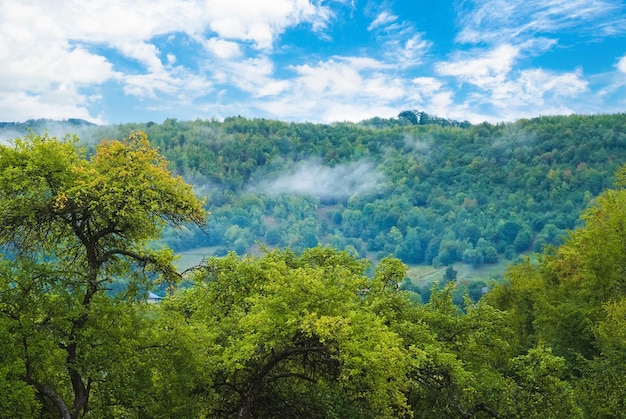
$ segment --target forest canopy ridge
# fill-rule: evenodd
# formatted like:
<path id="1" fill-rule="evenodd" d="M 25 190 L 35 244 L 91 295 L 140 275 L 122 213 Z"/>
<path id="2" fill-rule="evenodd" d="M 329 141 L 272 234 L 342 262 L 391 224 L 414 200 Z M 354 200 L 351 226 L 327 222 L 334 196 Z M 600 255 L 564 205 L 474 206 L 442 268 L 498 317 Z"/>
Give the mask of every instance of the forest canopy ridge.
<path id="1" fill-rule="evenodd" d="M 122 138 L 133 130 L 144 131 L 169 162 L 169 169 L 193 185 L 196 193 L 207 198 L 207 210 L 211 212 L 209 234 L 191 229 L 178 234 L 166 229 L 164 241 L 177 252 L 202 247 L 221 255 L 232 249 L 241 254 L 254 251 L 257 243 L 290 248 L 298 252 L 319 244 L 345 249 L 359 256 L 379 260 L 391 253 L 410 265 L 421 264 L 440 266 L 462 263 L 478 266 L 516 259 L 521 254 L 560 244 L 567 231 L 583 224 L 577 217 L 605 189 L 613 185 L 615 171 L 626 161 L 626 114 L 546 116 L 506 123 L 463 126 L 417 110 L 404 111 L 396 118 L 375 118 L 359 123 L 311 124 L 247 118 L 238 116 L 217 120 L 176 121 L 85 127 L 78 133 L 87 145 L 94 146 L 103 138 Z"/>
<path id="2" fill-rule="evenodd" d="M 536 263 L 526 258 L 506 271 L 505 279 L 476 303 L 466 296 L 463 308 L 453 303 L 454 282 L 432 286 L 429 302 L 421 303 L 400 287 L 408 269 L 398 258 L 384 257 L 370 270 L 370 262 L 345 251 L 317 245 L 295 252 L 288 249 L 266 249 L 257 256 L 226 255 L 207 259 L 192 271 L 189 286 L 179 288 L 171 250 L 149 243 L 168 224 L 181 229 L 188 223 L 204 224 L 204 205 L 180 177 L 173 177 L 165 160 L 141 132 L 133 132 L 124 140 L 102 141 L 93 152 L 79 146 L 78 139 L 31 135 L 0 148 L 0 243 L 15 251 L 0 260 L 0 409 L 10 417 L 169 417 L 202 418 L 336 417 L 357 418 L 437 417 L 448 418 L 619 417 L 624 411 L 626 366 L 623 321 L 626 309 L 624 226 L 626 221 L 625 165 L 618 170 L 616 187 L 603 191 L 581 217 L 586 223 L 568 233 L 561 246 L 544 249 Z M 164 280 L 169 292 L 158 304 L 147 304 L 146 293 Z M 122 280 L 127 286 L 115 295 L 107 294 L 111 285 Z"/>

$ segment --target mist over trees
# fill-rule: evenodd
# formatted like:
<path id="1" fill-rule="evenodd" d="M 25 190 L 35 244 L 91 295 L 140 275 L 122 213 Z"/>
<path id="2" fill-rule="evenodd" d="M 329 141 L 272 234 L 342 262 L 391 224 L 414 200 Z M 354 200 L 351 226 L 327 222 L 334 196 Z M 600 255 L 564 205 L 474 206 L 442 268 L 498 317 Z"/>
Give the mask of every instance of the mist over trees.
<path id="1" fill-rule="evenodd" d="M 321 246 L 305 246 L 302 251 L 266 248 L 255 256 L 228 255 L 209 259 L 181 276 L 172 265 L 173 252 L 154 241 L 165 228 L 189 230 L 190 224 L 204 225 L 206 211 L 188 184 L 170 174 L 167 162 L 141 132 L 132 132 L 124 141 L 108 141 L 83 149 L 76 138 L 59 139 L 33 134 L 0 146 L 0 241 L 4 253 L 0 265 L 0 410 L 5 417 L 52 417 L 313 418 L 531 418 L 622 417 L 626 407 L 624 318 L 626 314 L 625 249 L 626 166 L 615 171 L 613 186 L 596 196 L 560 246 L 547 246 L 535 261 L 526 258 L 508 268 L 504 280 L 476 302 L 467 294 L 463 308 L 453 302 L 456 271 L 449 265 L 443 283 L 434 285 L 427 303 L 421 304 L 400 287 L 408 268 L 398 258 L 384 257 L 374 264 L 347 251 Z M 514 245 L 526 227 L 507 219 L 498 228 Z M 159 304 L 148 304 L 145 294 L 165 283 L 169 291 Z M 396 221 L 389 229 L 392 241 L 398 246 L 404 233 Z M 307 199 L 283 201 L 305 213 Z M 450 257 L 460 250 L 454 242 L 445 246 Z M 261 200 L 260 196 L 244 194 L 236 199 Z M 346 206 L 335 216 L 343 218 L 350 208 Z"/>
<path id="2" fill-rule="evenodd" d="M 198 194 L 207 197 L 207 209 L 211 212 L 209 234 L 191 230 L 181 234 L 166 231 L 165 242 L 178 251 L 200 246 L 218 246 L 220 255 L 232 249 L 241 254 L 253 251 L 257 243 L 290 248 L 296 252 L 320 244 L 347 250 L 358 256 L 377 260 L 391 254 L 410 264 L 442 266 L 462 262 L 476 266 L 514 259 L 526 251 L 541 251 L 545 245 L 559 245 L 567 231 L 583 224 L 576 217 L 601 191 L 612 185 L 616 168 L 626 160 L 626 114 L 542 117 L 509 123 L 472 125 L 443 119 L 416 111 L 404 111 L 395 119 L 374 118 L 360 123 L 310 124 L 235 117 L 219 120 L 178 121 L 171 118 L 162 123 L 132 124 L 94 128 L 89 138 L 121 138 L 132 130 L 143 130 L 168 160 L 170 169 L 192 184 Z"/>

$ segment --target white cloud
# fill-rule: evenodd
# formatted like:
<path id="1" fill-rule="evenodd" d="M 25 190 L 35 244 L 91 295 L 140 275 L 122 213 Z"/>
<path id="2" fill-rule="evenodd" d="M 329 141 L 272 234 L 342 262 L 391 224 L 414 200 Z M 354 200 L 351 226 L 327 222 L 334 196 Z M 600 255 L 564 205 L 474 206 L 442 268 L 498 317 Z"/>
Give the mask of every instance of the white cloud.
<path id="1" fill-rule="evenodd" d="M 285 120 L 306 121 L 328 123 L 340 121 L 359 121 L 377 116 L 385 118 L 395 117 L 398 113 L 399 106 L 394 103 L 378 101 L 372 98 L 355 98 L 349 102 L 339 98 L 324 96 L 310 96 L 295 94 L 291 94 L 253 103 L 251 108 L 257 111 L 262 111 L 271 117 Z"/>
<path id="2" fill-rule="evenodd" d="M 122 54 L 137 61 L 145 66 L 149 72 L 163 72 L 163 66 L 159 57 L 160 52 L 155 45 L 142 42 L 125 42 L 118 45 L 117 48 Z"/>
<path id="3" fill-rule="evenodd" d="M 142 98 L 157 99 L 162 94 L 171 95 L 170 100 L 181 103 L 190 102 L 193 98 L 203 96 L 213 90 L 214 84 L 209 80 L 203 77 L 195 75 L 182 67 L 173 67 L 166 70 L 144 74 L 130 74 L 124 76 L 124 93 Z M 170 105 L 176 105 L 176 103 L 170 103 Z"/>
<path id="4" fill-rule="evenodd" d="M 376 37 L 382 44 L 380 48 L 387 63 L 392 63 L 396 66 L 404 69 L 422 64 L 424 55 L 432 47 L 432 42 L 424 38 L 424 34 L 418 32 L 411 22 L 401 20 L 389 10 L 381 9 L 375 16 L 367 29 L 369 32 L 373 32 Z"/>
<path id="5" fill-rule="evenodd" d="M 221 83 L 229 83 L 250 94 L 254 97 L 260 97 L 279 94 L 287 88 L 289 84 L 288 81 L 273 79 L 274 67 L 273 62 L 266 57 L 246 59 L 241 61 L 225 62 L 220 64 L 222 68 L 218 71 L 217 76 Z"/>
<path id="6" fill-rule="evenodd" d="M 334 57 L 326 61 L 290 67 L 297 74 L 289 82 L 280 96 L 265 99 L 254 103 L 254 106 L 279 118 L 313 120 L 327 122 L 342 120 L 358 121 L 376 116 L 389 117 L 397 115 L 399 103 L 407 99 L 412 88 L 410 82 L 395 74 L 395 68 L 385 63 L 366 57 Z"/>
<path id="7" fill-rule="evenodd" d="M 239 42 L 248 42 L 258 50 L 271 50 L 278 36 L 291 26 L 307 23 L 316 31 L 323 30 L 333 15 L 328 7 L 305 0 L 275 0 L 268 2 L 253 0 L 104 0 L 97 2 L 70 1 L 4 0 L 0 4 L 0 54 L 3 64 L 0 68 L 0 95 L 5 97 L 12 92 L 23 92 L 19 96 L 31 109 L 29 116 L 56 115 L 61 108 L 70 113 L 64 117 L 83 117 L 94 121 L 88 109 L 97 95 L 86 91 L 110 80 L 122 84 L 125 93 L 148 99 L 156 99 L 162 94 L 169 95 L 171 101 L 188 101 L 207 92 L 214 85 L 201 73 L 195 73 L 181 65 L 172 53 L 162 53 L 154 42 L 155 37 L 178 32 L 203 45 L 219 60 L 230 60 L 242 57 Z M 255 82 L 251 76 L 240 83 L 260 95 L 274 94 L 284 89 L 284 83 L 270 80 L 266 76 Z M 131 73 L 123 73 L 99 51 L 101 47 L 116 51 L 144 68 L 134 68 Z M 43 101 L 44 97 L 58 93 L 59 86 L 71 93 L 66 98 L 74 100 L 73 106 L 62 106 L 52 110 L 53 101 Z M 25 106 L 18 105 L 7 110 L 3 118 L 19 120 L 26 112 Z M 204 41 L 206 34 L 212 31 L 219 36 Z"/>
<path id="8" fill-rule="evenodd" d="M 495 85 L 488 91 L 485 99 L 499 110 L 500 115 L 507 115 L 517 112 L 526 112 L 530 113 L 540 111 L 544 114 L 549 113 L 555 113 L 554 109 L 560 109 L 566 113 L 572 112 L 569 106 L 564 105 L 564 99 L 573 98 L 587 90 L 588 85 L 582 78 L 581 71 L 562 73 L 549 72 L 539 69 L 521 70 L 519 74 L 511 75 L 503 84 Z"/>
<path id="9" fill-rule="evenodd" d="M 426 94 L 432 94 L 441 89 L 442 85 L 441 81 L 433 77 L 418 77 L 412 80 L 412 81 L 417 87 L 420 91 Z"/>
<path id="10" fill-rule="evenodd" d="M 457 36 L 457 41 L 465 43 L 494 42 L 520 42 L 533 38 L 537 34 L 554 34 L 563 30 L 581 32 L 597 36 L 605 36 L 623 32 L 626 28 L 626 21 L 623 16 L 624 5 L 619 2 L 604 0 L 472 0 L 459 9 L 460 22 L 461 29 Z"/>
<path id="11" fill-rule="evenodd" d="M 310 23 L 315 30 L 320 30 L 326 27 L 328 21 L 332 16 L 330 9 L 321 5 L 317 6 L 306 0 L 273 0 L 269 3 L 255 0 L 205 0 L 204 9 L 210 29 L 216 33 L 222 38 L 233 40 L 251 41 L 257 49 L 270 49 L 278 35 L 282 33 L 287 28 L 302 23 Z"/>
<path id="12" fill-rule="evenodd" d="M 377 16 L 368 27 L 368 31 L 371 31 L 382 26 L 384 27 L 389 24 L 396 21 L 398 17 L 386 11 L 383 11 L 377 15 Z"/>
<path id="13" fill-rule="evenodd" d="M 219 38 L 211 38 L 204 42 L 204 47 L 216 56 L 221 59 L 234 59 L 240 57 L 242 53 L 241 49 L 238 43 L 224 40 Z"/>
<path id="14" fill-rule="evenodd" d="M 27 5 L 21 5 L 11 10 L 5 3 L 0 9 L 0 27 L 4 27 L 0 34 L 0 44 L 3 64 L 0 68 L 0 90 L 21 90 L 42 91 L 55 84 L 60 83 L 72 85 L 79 85 L 93 83 L 100 83 L 114 76 L 111 64 L 102 56 L 92 54 L 79 46 L 72 46 L 61 35 L 51 18 L 39 15 L 37 10 Z"/>
<path id="15" fill-rule="evenodd" d="M 509 45 L 501 45 L 490 50 L 482 51 L 476 50 L 458 57 L 454 60 L 439 63 L 436 67 L 437 73 L 449 79 L 451 83 L 466 84 L 464 98 L 455 106 L 460 110 L 470 113 L 465 118 L 472 118 L 471 113 L 475 114 L 473 118 L 481 118 L 491 121 L 516 119 L 524 115 L 564 113 L 572 113 L 571 108 L 565 104 L 569 99 L 574 98 L 588 90 L 588 84 L 583 77 L 582 70 L 578 69 L 572 72 L 556 72 L 536 68 L 520 69 L 515 66 L 519 53 L 519 48 Z M 446 105 L 453 106 L 449 96 L 439 98 L 445 100 Z M 485 110 L 483 114 L 479 110 L 481 109 Z"/>
<path id="16" fill-rule="evenodd" d="M 329 94 L 335 96 L 349 96 L 373 90 L 378 83 L 377 78 L 380 82 L 381 74 L 368 79 L 363 77 L 362 71 L 386 69 L 386 65 L 378 61 L 372 59 L 359 57 L 337 57 L 324 62 L 319 62 L 316 67 L 308 64 L 291 67 L 298 75 L 295 82 L 302 90 L 316 95 L 323 94 Z"/>
<path id="17" fill-rule="evenodd" d="M 452 76 L 457 78 L 461 81 L 471 83 L 480 87 L 485 87 L 503 81 L 505 76 L 510 72 L 519 53 L 519 49 L 511 45 L 502 45 L 482 54 L 477 51 L 465 53 L 451 61 L 438 63 L 435 68 L 438 74 L 445 76 Z"/>
<path id="18" fill-rule="evenodd" d="M 412 101 L 412 108 L 426 110 L 431 113 L 443 116 L 451 116 L 452 108 L 452 93 L 442 80 L 432 77 L 418 77 L 411 80 L 412 86 L 407 86 L 407 98 Z M 465 117 L 461 119 L 467 119 Z"/>
<path id="19" fill-rule="evenodd" d="M 616 66 L 619 71 L 623 73 L 626 73 L 626 55 L 624 55 L 618 62 Z"/>
<path id="20" fill-rule="evenodd" d="M 48 90 L 46 93 L 38 95 L 30 95 L 23 92 L 11 92 L 0 95 L 0 114 L 4 121 L 23 121 L 28 119 L 43 118 L 56 119 L 61 120 L 69 117 L 80 118 L 97 123 L 103 123 L 102 117 L 96 116 L 92 116 L 85 107 L 87 99 L 82 95 L 71 89 L 64 87 L 60 87 L 55 90 Z"/>
<path id="21" fill-rule="evenodd" d="M 63 28 L 48 15 L 42 13 L 36 6 L 23 2 L 12 4 L 4 2 L 0 4 L 0 25 L 3 29 L 0 33 L 0 57 L 3 64 L 0 69 L 0 112 L 4 119 L 17 121 L 35 117 L 63 118 L 74 117 L 97 121 L 99 117 L 90 115 L 86 107 L 91 103 L 91 98 L 80 92 L 85 88 L 92 85 L 98 85 L 117 76 L 111 64 L 102 56 L 90 52 L 82 46 L 71 44 L 63 33 Z"/>
<path id="22" fill-rule="evenodd" d="M 423 58 L 426 53 L 432 46 L 432 42 L 424 39 L 421 34 L 415 34 L 407 37 L 401 36 L 387 40 L 383 48 L 385 52 L 386 59 L 401 68 L 405 68 L 417 66 L 423 63 Z"/>

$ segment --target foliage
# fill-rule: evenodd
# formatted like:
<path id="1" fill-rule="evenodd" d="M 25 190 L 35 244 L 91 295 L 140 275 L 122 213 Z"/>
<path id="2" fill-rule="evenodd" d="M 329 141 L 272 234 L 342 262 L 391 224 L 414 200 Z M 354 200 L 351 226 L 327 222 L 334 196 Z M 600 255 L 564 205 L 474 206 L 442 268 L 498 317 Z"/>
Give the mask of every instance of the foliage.
<path id="1" fill-rule="evenodd" d="M 176 250 L 217 245 L 243 253 L 252 252 L 255 242 L 289 247 L 298 252 L 317 243 L 343 249 L 352 248 L 362 257 L 366 254 L 378 260 L 392 253 L 406 263 L 445 265 L 462 261 L 476 266 L 497 262 L 499 257 L 513 260 L 528 250 L 542 251 L 545 245 L 559 246 L 567 230 L 582 225 L 577 216 L 602 190 L 611 186 L 617 165 L 626 160 L 626 114 L 521 119 L 514 123 L 468 125 L 438 122 L 446 120 L 416 111 L 404 111 L 397 118 L 328 125 L 233 117 L 220 121 L 211 120 L 181 121 L 169 119 L 162 124 L 134 124 L 94 128 L 94 136 L 119 136 L 132 129 L 144 129 L 170 162 L 170 168 L 208 196 L 207 208 L 211 213 L 209 236 L 194 230 L 182 236 L 167 233 L 167 242 Z M 344 173 L 362 170 L 355 181 Z M 241 229 L 237 235 L 228 231 L 234 224 Z M 301 186 L 310 183 L 310 194 Z"/>
<path id="2" fill-rule="evenodd" d="M 384 324 L 383 320 L 369 309 L 364 298 L 370 281 L 362 275 L 367 265 L 350 257 L 346 254 L 323 248 L 306 250 L 300 258 L 290 252 L 271 251 L 259 259 L 240 259 L 232 253 L 224 258 L 209 260 L 195 275 L 196 286 L 169 300 L 163 307 L 167 316 L 178 316 L 183 319 L 174 333 L 178 334 L 180 328 L 204 329 L 208 332 L 200 352 L 205 353 L 214 361 L 208 366 L 214 378 L 205 396 L 215 402 L 206 406 L 206 416 L 214 417 L 395 417 L 407 408 L 402 398 L 406 383 L 402 378 L 405 361 L 398 336 Z"/>
<path id="3" fill-rule="evenodd" d="M 175 250 L 218 245 L 242 254 L 254 251 L 255 242 L 290 248 L 297 252 L 318 244 L 352 250 L 377 260 L 391 254 L 410 264 L 447 265 L 461 261 L 476 266 L 497 262 L 499 257 L 515 261 L 520 253 L 560 245 L 567 231 L 583 224 L 576 218 L 602 190 L 613 185 L 613 173 L 626 158 L 626 115 L 561 116 L 524 119 L 511 123 L 470 125 L 446 120 L 424 112 L 407 110 L 390 119 L 377 118 L 359 123 L 315 124 L 232 117 L 223 121 L 209 120 L 179 121 L 171 118 L 162 123 L 128 124 L 107 127 L 81 126 L 93 138 L 120 138 L 132 130 L 144 130 L 169 161 L 170 169 L 195 186 L 198 192 L 207 195 L 207 208 L 211 213 L 209 234 L 193 228 L 180 233 L 167 230 L 163 241 Z M 27 127 L 40 130 L 43 122 L 36 121 Z M 234 234 L 233 225 L 241 229 Z"/>
<path id="4" fill-rule="evenodd" d="M 289 250 L 272 250 L 257 258 L 242 258 L 233 253 L 223 258 L 211 258 L 195 273 L 195 285 L 174 295 L 161 305 L 163 319 L 173 319 L 163 337 L 170 342 L 176 336 L 194 336 L 194 354 L 204 361 L 204 382 L 197 383 L 196 390 L 179 399 L 198 395 L 204 402 L 195 404 L 198 416 L 221 417 L 506 417 L 527 417 L 528 413 L 553 417 L 556 412 L 579 413 L 570 385 L 553 374 L 561 374 L 564 360 L 541 349 L 517 356 L 509 342 L 512 338 L 507 314 L 486 304 L 467 302 L 465 313 L 452 302 L 452 286 L 435 291 L 429 303 L 424 305 L 415 304 L 398 286 L 407 269 L 398 259 L 386 258 L 376 268 L 373 277 L 364 276 L 368 263 L 333 249 L 318 247 L 305 250 L 300 257 Z M 169 353 L 176 353 L 184 348 L 173 345 Z M 529 406 L 528 399 L 538 401 Z"/>
<path id="5" fill-rule="evenodd" d="M 168 155 L 180 154 L 169 165 L 141 133 L 132 133 L 126 141 L 106 141 L 92 149 L 80 149 L 78 139 L 31 135 L 0 147 L 0 239 L 6 252 L 0 264 L 0 410 L 9 417 L 411 417 L 422 418 L 623 417 L 626 340 L 624 334 L 626 244 L 626 168 L 616 172 L 616 189 L 607 190 L 599 164 L 616 165 L 623 136 L 623 115 L 541 118 L 497 125 L 483 124 L 466 128 L 412 125 L 398 119 L 330 126 L 232 118 L 223 121 L 166 122 L 147 126 L 159 134 L 151 139 Z M 385 176 L 382 188 L 338 198 L 246 192 L 263 178 L 280 175 L 292 163 L 316 154 L 330 168 L 368 157 Z M 181 228 L 180 236 L 167 229 L 167 242 L 179 240 L 180 246 L 202 244 L 201 240 L 240 251 L 213 258 L 185 274 L 186 287 L 175 288 L 181 276 L 172 266 L 173 252 L 150 243 L 168 226 Z M 542 255 L 523 258 L 509 268 L 501 285 L 455 279 L 453 263 L 490 263 L 505 251 L 513 258 L 541 241 Z M 389 252 L 415 262 L 447 265 L 445 280 L 416 295 L 405 290 L 407 267 Z M 182 178 L 171 178 L 168 166 L 189 179 L 221 186 L 210 191 L 206 205 L 213 210 L 208 237 L 193 228 L 204 223 L 205 208 Z M 142 295 L 156 282 L 168 287 L 168 296 L 159 305 L 147 305 Z M 278 246 L 294 245 L 294 250 L 262 248 L 257 256 L 244 256 L 259 237 L 269 238 Z M 571 220 L 575 208 L 588 207 L 579 221 Z M 582 132 L 596 148 L 577 142 Z M 378 256 L 374 268 L 363 256 Z M 318 244 L 329 242 L 346 251 Z"/>
<path id="6" fill-rule="evenodd" d="M 10 330 L 7 343 L 15 349 L 7 355 L 12 374 L 35 391 L 38 401 L 46 412 L 55 410 L 62 417 L 75 418 L 88 412 L 90 395 L 95 392 L 106 391 L 114 363 L 124 358 L 124 352 L 134 345 L 119 344 L 131 338 L 134 310 L 129 306 L 158 274 L 165 282 L 176 282 L 178 277 L 172 264 L 173 253 L 167 249 L 152 250 L 147 241 L 157 238 L 165 224 L 179 225 L 185 222 L 203 223 L 205 212 L 189 186 L 180 179 L 171 177 L 165 160 L 151 147 L 145 134 L 133 132 L 125 142 L 109 141 L 99 144 L 94 155 L 89 156 L 77 146 L 77 138 L 68 137 L 61 141 L 53 137 L 31 135 L 0 147 L 0 242 L 8 252 L 0 278 L 0 322 L 4 330 Z M 117 277 L 130 281 L 126 292 L 117 299 L 109 299 L 104 292 Z M 16 391 L 28 392 L 20 386 L 15 386 Z"/>
<path id="7" fill-rule="evenodd" d="M 622 378 L 625 348 L 623 339 L 625 284 L 624 280 L 626 224 L 626 217 L 623 210 L 626 204 L 626 189 L 606 190 L 598 199 L 596 205 L 588 209 L 582 216 L 586 226 L 571 232 L 562 247 L 545 249 L 536 266 L 528 260 L 510 269 L 507 275 L 509 282 L 495 289 L 487 298 L 489 302 L 511 314 L 518 350 L 524 351 L 538 345 L 548 346 L 554 354 L 564 360 L 565 364 L 559 367 L 581 401 L 581 405 L 587 417 L 618 417 L 623 413 L 624 388 Z M 625 173 L 622 167 L 616 177 L 621 180 Z M 555 373 L 545 373 L 552 380 Z"/>

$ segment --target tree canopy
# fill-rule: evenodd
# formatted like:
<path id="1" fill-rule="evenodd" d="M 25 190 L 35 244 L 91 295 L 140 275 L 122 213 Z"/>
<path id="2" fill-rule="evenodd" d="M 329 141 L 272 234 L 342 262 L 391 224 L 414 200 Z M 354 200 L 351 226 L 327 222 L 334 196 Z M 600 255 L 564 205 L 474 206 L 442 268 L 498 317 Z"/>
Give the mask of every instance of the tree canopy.
<path id="1" fill-rule="evenodd" d="M 123 305 L 138 297 L 137 290 L 146 289 L 148 282 L 160 275 L 162 280 L 175 283 L 178 277 L 172 263 L 173 253 L 167 249 L 153 250 L 147 241 L 158 238 L 164 224 L 180 225 L 185 222 L 204 223 L 205 215 L 202 203 L 195 198 L 189 185 L 170 175 L 166 161 L 151 147 L 144 133 L 133 133 L 124 141 L 106 141 L 98 145 L 95 154 L 89 155 L 78 147 L 76 138 L 68 137 L 60 141 L 53 137 L 32 135 L 0 147 L 0 241 L 7 253 L 1 277 L 3 293 L 1 308 L 6 327 L 13 331 L 9 336 L 21 359 L 19 379 L 36 390 L 40 401 L 54 405 L 62 417 L 76 417 L 88 411 L 90 392 L 107 373 L 108 352 L 115 343 L 115 333 L 131 333 L 116 322 L 116 316 L 109 320 L 113 310 L 125 311 Z M 128 281 L 126 298 L 117 300 L 108 299 L 104 293 L 113 281 L 122 278 Z M 62 381 L 53 378 L 64 377 Z"/>
<path id="2" fill-rule="evenodd" d="M 212 245 L 220 255 L 234 249 L 241 255 L 253 251 L 257 242 L 280 247 L 288 246 L 297 252 L 320 243 L 379 260 L 391 254 L 410 264 L 442 266 L 462 262 L 477 266 L 515 259 L 531 251 L 541 252 L 544 246 L 559 246 L 566 232 L 583 224 L 577 217 L 605 189 L 611 187 L 617 167 L 626 160 L 626 114 L 539 117 L 508 123 L 466 125 L 410 110 L 390 119 L 376 118 L 358 123 L 312 124 L 234 117 L 221 120 L 179 121 L 171 118 L 161 123 L 135 124 L 87 128 L 93 138 L 120 138 L 133 129 L 145 130 L 167 159 L 171 170 L 207 194 L 207 208 L 211 213 L 209 234 L 188 230 L 184 234 L 165 231 L 164 242 L 177 251 Z"/>
<path id="3" fill-rule="evenodd" d="M 173 251 L 156 248 L 153 241 L 166 228 L 205 223 L 205 207 L 181 178 L 171 176 L 166 161 L 141 133 L 131 133 L 126 140 L 102 142 L 92 152 L 79 147 L 78 139 L 31 135 L 0 146 L 0 241 L 5 252 L 0 262 L 0 409 L 6 417 L 93 417 L 394 418 L 500 418 L 623 417 L 626 382 L 625 296 L 626 167 L 616 172 L 617 186 L 600 194 L 559 246 L 549 246 L 535 258 L 527 258 L 509 267 L 504 279 L 479 300 L 467 294 L 462 307 L 455 303 L 454 268 L 429 290 L 430 298 L 422 304 L 401 288 L 408 268 L 400 259 L 385 256 L 370 267 L 370 261 L 350 252 L 319 245 L 296 252 L 287 248 L 261 248 L 257 255 L 240 256 L 233 252 L 209 259 L 181 275 L 173 265 Z M 518 242 L 526 226 L 513 220 L 500 220 L 498 234 Z M 444 233 L 440 245 L 448 256 L 475 257 Z M 170 287 L 160 304 L 148 304 L 144 295 L 157 282 Z M 402 214 L 388 214 L 394 242 L 398 246 L 406 232 L 395 225 Z M 303 200 L 284 200 L 290 214 L 302 209 Z M 473 250 L 484 246 L 480 238 L 467 226 Z M 244 220 L 228 233 L 241 238 Z"/>

